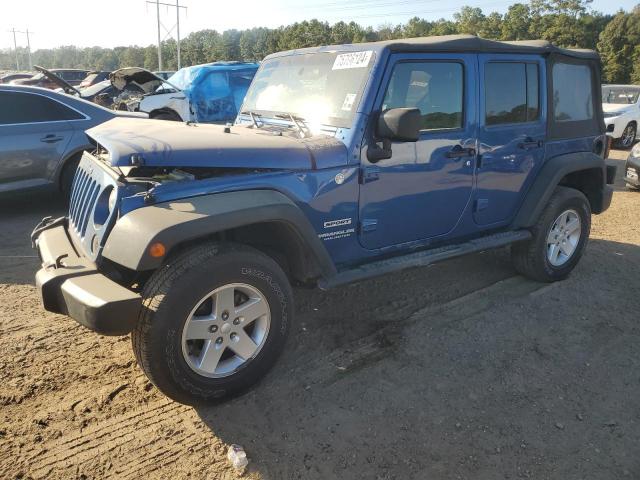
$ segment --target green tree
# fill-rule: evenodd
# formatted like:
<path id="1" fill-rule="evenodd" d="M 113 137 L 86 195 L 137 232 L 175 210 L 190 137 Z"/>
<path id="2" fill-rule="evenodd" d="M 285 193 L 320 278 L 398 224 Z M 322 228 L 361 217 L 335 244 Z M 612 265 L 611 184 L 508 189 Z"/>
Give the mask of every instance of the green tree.
<path id="1" fill-rule="evenodd" d="M 604 77 L 605 81 L 613 83 L 621 83 L 640 82 L 640 71 L 637 65 L 640 58 L 638 48 L 640 44 L 640 7 L 636 7 L 631 13 L 619 12 L 608 24 L 600 36 L 598 47 L 602 60 Z"/>
<path id="2" fill-rule="evenodd" d="M 457 29 L 459 33 L 478 35 L 480 34 L 486 21 L 486 17 L 480 8 L 476 7 L 463 6 L 460 11 L 454 14 L 454 19 L 457 24 Z"/>
<path id="3" fill-rule="evenodd" d="M 531 13 L 529 6 L 521 3 L 517 3 L 510 6 L 504 16 L 502 24 L 501 35 L 501 40 L 523 40 L 530 39 Z"/>

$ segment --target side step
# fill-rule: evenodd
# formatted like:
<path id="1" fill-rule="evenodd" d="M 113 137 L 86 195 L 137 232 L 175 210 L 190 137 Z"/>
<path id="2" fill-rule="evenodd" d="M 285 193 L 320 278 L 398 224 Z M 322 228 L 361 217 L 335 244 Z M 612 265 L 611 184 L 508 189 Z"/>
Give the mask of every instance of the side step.
<path id="1" fill-rule="evenodd" d="M 517 242 L 531 239 L 531 233 L 527 230 L 518 230 L 516 231 L 498 233 L 472 240 L 464 243 L 425 250 L 387 259 L 377 261 L 359 266 L 349 270 L 340 271 L 334 276 L 328 279 L 322 279 L 317 283 L 321 289 L 326 290 L 338 286 L 410 268 L 426 266 L 441 261 L 480 251 L 501 247 Z"/>

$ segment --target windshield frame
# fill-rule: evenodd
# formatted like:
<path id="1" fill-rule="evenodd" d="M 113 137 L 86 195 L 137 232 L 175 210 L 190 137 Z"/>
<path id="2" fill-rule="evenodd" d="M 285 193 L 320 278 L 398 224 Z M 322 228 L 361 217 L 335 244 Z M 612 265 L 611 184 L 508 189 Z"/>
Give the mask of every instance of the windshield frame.
<path id="1" fill-rule="evenodd" d="M 241 112 L 249 111 L 260 117 L 260 121 L 272 119 L 275 123 L 290 122 L 282 116 L 291 115 L 311 127 L 315 126 L 321 129 L 328 127 L 335 128 L 351 128 L 359 111 L 378 58 L 378 52 L 372 49 L 364 48 L 360 50 L 323 50 L 312 52 L 298 52 L 270 57 L 264 60 L 255 74 L 250 87 L 245 96 L 239 115 L 243 117 L 250 117 L 247 113 Z M 314 122 L 309 117 L 308 112 L 288 110 L 273 110 L 253 108 L 246 103 L 263 69 L 272 62 L 278 62 L 288 58 L 317 55 L 332 55 L 334 63 L 337 56 L 343 54 L 351 54 L 371 51 L 371 56 L 367 66 L 362 67 L 365 72 L 357 88 L 356 96 L 348 116 L 342 117 L 326 117 L 320 122 Z"/>

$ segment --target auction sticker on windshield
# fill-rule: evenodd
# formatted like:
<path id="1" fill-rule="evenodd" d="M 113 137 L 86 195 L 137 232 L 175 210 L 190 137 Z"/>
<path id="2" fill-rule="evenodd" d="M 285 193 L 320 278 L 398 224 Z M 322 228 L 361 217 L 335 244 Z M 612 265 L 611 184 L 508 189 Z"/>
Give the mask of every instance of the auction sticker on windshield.
<path id="1" fill-rule="evenodd" d="M 352 108 L 356 98 L 356 94 L 352 93 L 348 93 L 347 95 L 346 93 L 345 99 L 342 106 L 342 110 L 346 111 L 350 111 Z"/>
<path id="2" fill-rule="evenodd" d="M 337 55 L 333 65 L 332 70 L 337 70 L 346 69 L 367 67 L 374 51 L 362 51 L 360 52 L 356 52 L 341 54 Z"/>

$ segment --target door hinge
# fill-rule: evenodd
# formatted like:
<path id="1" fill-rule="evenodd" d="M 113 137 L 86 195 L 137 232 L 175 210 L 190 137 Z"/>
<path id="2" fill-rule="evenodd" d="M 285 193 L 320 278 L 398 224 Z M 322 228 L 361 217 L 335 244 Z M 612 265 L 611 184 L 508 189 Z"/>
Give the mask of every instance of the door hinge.
<path id="1" fill-rule="evenodd" d="M 374 231 L 377 229 L 377 223 L 378 223 L 377 219 L 363 219 L 360 224 L 360 232 L 362 233 Z"/>
<path id="2" fill-rule="evenodd" d="M 372 182 L 379 179 L 380 168 L 375 166 L 369 167 L 363 167 L 360 172 L 360 183 L 363 184 L 367 183 Z"/>

